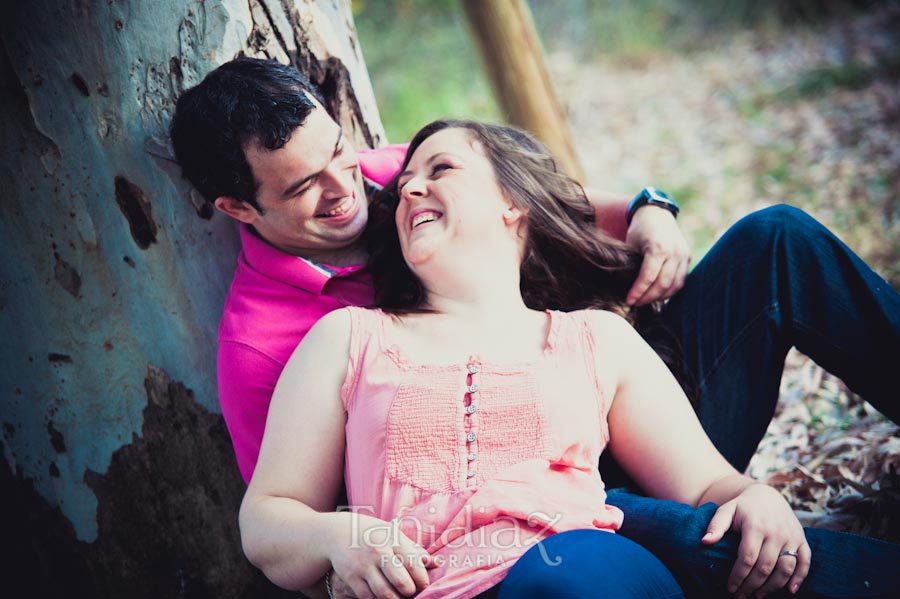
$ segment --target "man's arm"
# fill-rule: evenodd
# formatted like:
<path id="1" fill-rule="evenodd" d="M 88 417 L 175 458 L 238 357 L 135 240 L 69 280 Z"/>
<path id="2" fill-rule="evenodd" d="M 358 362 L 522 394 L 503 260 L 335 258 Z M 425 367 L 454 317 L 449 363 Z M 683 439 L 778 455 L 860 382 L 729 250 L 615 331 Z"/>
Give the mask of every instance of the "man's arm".
<path id="1" fill-rule="evenodd" d="M 651 205 L 645 205 L 637 210 L 629 226 L 627 222 L 627 211 L 631 197 L 621 194 L 585 188 L 586 197 L 595 210 L 597 226 L 611 237 L 625 242 L 643 254 L 644 260 L 639 274 L 627 297 L 627 303 L 631 305 L 643 305 L 656 301 L 668 299 L 683 287 L 691 260 L 690 247 L 677 225 L 674 215 L 666 209 Z"/>

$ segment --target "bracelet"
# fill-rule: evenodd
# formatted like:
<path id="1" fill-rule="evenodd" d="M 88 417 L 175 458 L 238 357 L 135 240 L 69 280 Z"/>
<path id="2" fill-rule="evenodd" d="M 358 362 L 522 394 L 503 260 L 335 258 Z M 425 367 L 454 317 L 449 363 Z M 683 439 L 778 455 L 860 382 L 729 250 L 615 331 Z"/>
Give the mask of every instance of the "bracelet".
<path id="1" fill-rule="evenodd" d="M 328 572 L 325 574 L 324 578 L 326 591 L 329 599 L 334 599 L 333 591 L 331 584 L 331 578 L 334 571 L 331 567 Z"/>

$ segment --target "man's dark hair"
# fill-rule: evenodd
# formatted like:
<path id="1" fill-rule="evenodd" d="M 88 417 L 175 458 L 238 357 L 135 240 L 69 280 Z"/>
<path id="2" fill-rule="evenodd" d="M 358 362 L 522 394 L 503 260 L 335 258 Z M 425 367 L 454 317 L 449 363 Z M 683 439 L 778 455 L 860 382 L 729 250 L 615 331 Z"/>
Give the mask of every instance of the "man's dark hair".
<path id="1" fill-rule="evenodd" d="M 311 95 L 324 105 L 320 92 L 306 77 L 294 68 L 271 60 L 239 57 L 222 65 L 207 75 L 201 83 L 183 93 L 178 99 L 170 131 L 176 159 L 181 166 L 183 174 L 208 202 L 212 203 L 219 196 L 229 196 L 245 202 L 263 212 L 255 197 L 257 187 L 243 149 L 245 143 L 253 139 L 262 147 L 271 150 L 283 147 L 295 129 L 303 124 L 315 106 L 307 94 Z"/>

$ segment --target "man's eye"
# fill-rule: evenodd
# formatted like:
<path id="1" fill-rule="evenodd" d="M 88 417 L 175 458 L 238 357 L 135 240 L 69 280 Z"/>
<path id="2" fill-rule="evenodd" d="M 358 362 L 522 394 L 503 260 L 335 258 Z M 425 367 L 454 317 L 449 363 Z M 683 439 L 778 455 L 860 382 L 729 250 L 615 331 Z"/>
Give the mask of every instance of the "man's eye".
<path id="1" fill-rule="evenodd" d="M 312 186 L 313 182 L 311 181 L 305 185 L 296 190 L 295 194 L 294 192 L 294 197 L 298 197 L 306 193 Z"/>

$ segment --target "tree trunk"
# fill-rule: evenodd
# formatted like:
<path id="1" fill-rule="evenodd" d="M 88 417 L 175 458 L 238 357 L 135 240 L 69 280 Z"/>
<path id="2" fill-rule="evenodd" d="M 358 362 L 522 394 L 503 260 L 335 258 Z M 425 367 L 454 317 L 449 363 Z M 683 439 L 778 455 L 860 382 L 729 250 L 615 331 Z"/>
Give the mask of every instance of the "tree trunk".
<path id="1" fill-rule="evenodd" d="M 583 172 L 574 150 L 563 110 L 556 96 L 544 62 L 543 51 L 526 0 L 461 0 L 461 4 L 478 47 L 495 96 L 508 122 L 533 133 L 546 144 L 564 171 L 570 176 L 580 181 L 584 180 Z"/>
<path id="2" fill-rule="evenodd" d="M 0 380 L 3 459 L 0 474 L 7 588 L 23 580 L 28 596 L 153 597 L 242 597 L 280 594 L 242 557 L 236 515 L 244 487 L 218 407 L 215 371 L 216 328 L 239 248 L 234 222 L 214 214 L 186 184 L 173 160 L 167 132 L 175 98 L 217 65 L 241 53 L 292 62 L 322 86 L 332 113 L 357 145 L 379 145 L 384 139 L 347 1 L 211 0 L 17 0 L 2 3 L 0 69 L 2 94 L 0 236 L 3 258 L 0 274 Z"/>

